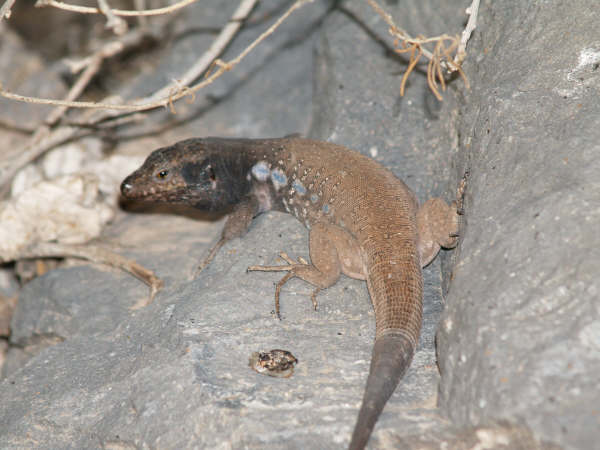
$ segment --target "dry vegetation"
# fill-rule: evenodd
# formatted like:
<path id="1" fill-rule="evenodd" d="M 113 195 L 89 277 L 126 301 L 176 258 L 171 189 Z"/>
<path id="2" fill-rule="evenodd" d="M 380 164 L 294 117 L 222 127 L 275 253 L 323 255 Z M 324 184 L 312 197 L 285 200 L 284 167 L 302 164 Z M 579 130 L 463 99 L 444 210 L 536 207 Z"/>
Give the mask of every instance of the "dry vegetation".
<path id="1" fill-rule="evenodd" d="M 144 19 L 149 16 L 167 16 L 197 1 L 193 0 L 183 0 L 167 7 L 147 10 L 127 10 L 111 9 L 105 0 L 98 0 L 98 8 L 78 6 L 52 0 L 39 0 L 35 6 L 57 8 L 80 14 L 103 14 L 106 18 L 106 27 L 114 32 L 114 38 L 107 40 L 100 50 L 84 58 L 68 61 L 72 72 L 79 75 L 64 99 L 33 98 L 4 90 L 0 79 L 0 96 L 16 101 L 57 106 L 36 130 L 16 161 L 4 162 L 0 168 L 0 185 L 3 195 L 16 172 L 50 148 L 77 135 L 78 127 L 90 127 L 109 120 L 133 120 L 130 114 L 124 116 L 123 112 L 146 111 L 161 107 L 167 107 L 176 114 L 175 102 L 185 97 L 193 99 L 196 92 L 210 84 L 237 65 L 258 45 L 271 34 L 296 10 L 315 0 L 298 0 L 272 25 L 235 58 L 229 61 L 219 60 L 219 55 L 234 37 L 255 6 L 257 0 L 242 0 L 229 21 L 222 29 L 209 49 L 179 78 L 143 99 L 127 102 L 112 96 L 100 102 L 76 101 L 99 70 L 104 61 L 139 44 L 147 30 Z M 461 38 L 444 35 L 428 38 L 421 36 L 413 38 L 395 24 L 391 16 L 373 0 L 366 0 L 389 26 L 389 31 L 396 39 L 397 53 L 409 53 L 409 63 L 400 84 L 400 92 L 403 96 L 407 79 L 422 57 L 428 58 L 427 77 L 430 88 L 438 99 L 442 99 L 438 85 L 444 90 L 446 72 L 458 72 L 468 86 L 468 81 L 460 66 L 466 55 L 465 46 L 475 25 L 479 0 L 475 0 L 467 10 L 470 18 Z M 75 127 L 56 126 L 68 108 L 85 108 L 103 110 L 98 114 L 82 113 L 79 118 L 70 121 Z M 6 0 L 0 11 L 0 20 L 10 18 L 14 0 Z M 140 18 L 139 27 L 129 30 L 123 16 Z M 160 25 L 165 26 L 168 19 Z M 200 82 L 193 84 L 200 77 Z"/>

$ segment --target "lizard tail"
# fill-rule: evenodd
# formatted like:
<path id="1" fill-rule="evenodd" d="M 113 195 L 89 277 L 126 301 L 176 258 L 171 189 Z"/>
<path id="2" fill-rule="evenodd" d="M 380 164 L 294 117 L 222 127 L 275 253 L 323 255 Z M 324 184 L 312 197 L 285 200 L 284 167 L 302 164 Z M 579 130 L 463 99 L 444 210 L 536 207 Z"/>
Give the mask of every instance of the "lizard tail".
<path id="1" fill-rule="evenodd" d="M 390 396 L 391 396 L 412 360 L 415 348 L 413 342 L 402 332 L 396 333 L 392 330 L 386 330 L 387 332 L 376 339 L 374 346 L 369 374 L 363 399 L 356 426 L 355 426 L 349 448 L 351 450 L 361 450 L 365 448 L 377 420 Z"/>

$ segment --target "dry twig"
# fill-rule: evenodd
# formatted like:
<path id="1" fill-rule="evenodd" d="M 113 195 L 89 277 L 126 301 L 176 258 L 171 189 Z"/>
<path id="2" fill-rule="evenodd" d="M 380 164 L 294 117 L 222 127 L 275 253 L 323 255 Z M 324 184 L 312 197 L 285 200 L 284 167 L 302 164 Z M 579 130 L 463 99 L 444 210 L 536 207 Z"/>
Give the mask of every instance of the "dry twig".
<path id="1" fill-rule="evenodd" d="M 9 93 L 0 88 L 0 95 L 21 101 L 58 105 L 62 107 L 79 107 L 102 108 L 106 110 L 82 121 L 83 125 L 90 126 L 107 119 L 118 117 L 124 111 L 141 111 L 163 106 L 167 106 L 184 96 L 191 94 L 211 83 L 217 78 L 240 62 L 249 52 L 279 27 L 283 21 L 287 19 L 291 13 L 305 4 L 315 0 L 298 0 L 267 30 L 262 34 L 234 59 L 226 63 L 215 59 L 223 50 L 237 32 L 255 4 L 257 0 L 243 0 L 232 17 L 208 50 L 180 79 L 164 87 L 150 96 L 128 105 L 103 102 L 99 103 L 89 102 L 74 102 L 69 99 L 61 101 L 56 101 L 27 97 Z M 5 189 L 14 176 L 22 167 L 54 146 L 76 136 L 82 130 L 72 126 L 61 126 L 49 133 L 37 133 L 19 153 L 18 161 L 12 161 L 7 165 L 0 167 L 0 185 Z M 217 70 L 204 80 L 191 88 L 184 87 L 206 71 L 213 61 L 218 66 Z"/>
<path id="2" fill-rule="evenodd" d="M 247 16 L 257 0 L 243 0 L 230 21 L 224 28 L 207 53 L 179 79 L 161 89 L 149 97 L 129 104 L 112 104 L 101 102 L 84 102 L 46 99 L 19 95 L 8 92 L 0 86 L 0 95 L 13 100 L 39 104 L 48 104 L 79 108 L 105 109 L 116 111 L 142 111 L 160 107 L 171 106 L 175 101 L 192 94 L 212 83 L 224 73 L 230 70 L 235 66 L 251 51 L 266 38 L 270 35 L 295 11 L 307 3 L 313 2 L 315 0 L 298 0 L 272 25 L 235 58 L 227 62 L 217 59 L 209 58 L 208 55 L 215 53 L 219 54 L 225 48 L 224 41 L 228 42 L 241 26 L 241 21 Z M 190 87 L 186 85 L 195 79 L 206 70 L 205 65 L 209 60 L 214 67 L 219 67 L 202 81 Z M 202 71 L 198 71 L 198 67 L 202 67 Z"/>
<path id="3" fill-rule="evenodd" d="M 409 64 L 401 82 L 400 94 L 404 96 L 404 88 L 409 75 L 416 66 L 422 55 L 429 59 L 427 70 L 427 79 L 429 87 L 439 101 L 443 99 L 438 89 L 438 82 L 444 91 L 446 86 L 442 69 L 452 72 L 458 72 L 468 88 L 469 83 L 460 65 L 464 56 L 459 60 L 451 54 L 459 48 L 459 36 L 451 36 L 444 34 L 436 37 L 426 38 L 422 36 L 412 37 L 404 30 L 397 26 L 390 15 L 385 11 L 373 0 L 366 0 L 369 4 L 383 19 L 389 26 L 389 33 L 397 39 L 395 46 L 401 46 L 395 51 L 399 53 L 410 53 Z M 429 50 L 425 46 L 429 44 L 434 45 L 433 50 Z"/>
<path id="4" fill-rule="evenodd" d="M 83 259 L 117 268 L 131 274 L 143 282 L 150 287 L 150 292 L 148 300 L 139 304 L 135 305 L 135 309 L 145 306 L 151 303 L 158 292 L 163 286 L 163 282 L 151 271 L 145 268 L 134 261 L 101 247 L 93 245 L 70 245 L 57 243 L 43 242 L 38 242 L 23 250 L 19 255 L 19 259 L 27 259 L 50 258 L 50 257 L 61 258 L 70 257 Z"/>
<path id="5" fill-rule="evenodd" d="M 2 7 L 0 9 L 0 21 L 4 18 L 9 19 L 11 15 L 11 10 L 16 0 L 6 0 Z"/>
<path id="6" fill-rule="evenodd" d="M 473 31 L 476 27 L 479 6 L 480 0 L 473 0 L 471 5 L 466 9 L 466 13 L 469 17 L 466 27 L 462 34 L 460 42 L 454 60 L 455 63 L 459 65 L 463 62 L 466 55 L 466 45 Z"/>
<path id="7" fill-rule="evenodd" d="M 142 11 L 146 10 L 146 0 L 134 0 L 134 6 L 136 9 L 136 11 Z M 144 27 L 148 24 L 148 20 L 147 16 L 143 15 L 139 16 L 137 16 L 136 15 L 139 26 Z"/>
<path id="8" fill-rule="evenodd" d="M 111 13 L 116 16 L 127 16 L 131 17 L 135 16 L 140 17 L 168 14 L 185 7 L 199 0 L 184 0 L 165 7 L 147 10 L 126 10 L 112 9 Z M 50 6 L 60 9 L 85 14 L 102 14 L 103 12 L 97 8 L 73 5 L 58 1 L 52 0 L 38 0 L 35 6 L 37 7 Z"/>
<path id="9" fill-rule="evenodd" d="M 121 115 L 121 111 L 141 111 L 171 105 L 177 100 L 187 95 L 192 94 L 211 83 L 240 62 L 248 53 L 273 32 L 296 10 L 305 4 L 315 0 L 298 0 L 268 29 L 264 32 L 234 59 L 226 63 L 219 60 L 214 60 L 223 50 L 239 29 L 243 21 L 249 14 L 257 0 L 243 0 L 228 23 L 223 29 L 206 53 L 185 73 L 181 79 L 162 88 L 150 96 L 128 105 L 103 102 L 74 102 L 69 100 L 57 101 L 21 96 L 4 91 L 0 85 L 0 95 L 20 101 L 58 105 L 64 107 L 78 107 L 101 108 L 106 110 L 87 118 L 84 123 L 89 126 L 114 117 Z M 19 153 L 18 161 L 11 161 L 0 168 L 0 185 L 3 189 L 2 194 L 6 191 L 8 184 L 20 169 L 46 151 L 58 144 L 72 138 L 81 133 L 81 129 L 71 126 L 63 126 L 55 129 L 49 134 L 37 133 Z M 213 61 L 219 68 L 203 81 L 190 88 L 184 86 L 205 72 Z"/>
<path id="10" fill-rule="evenodd" d="M 16 152 L 16 158 L 8 161 L 4 161 L 0 167 L 0 198 L 4 197 L 15 174 L 23 167 L 50 149 L 82 132 L 80 128 L 73 126 L 63 126 L 52 130 L 52 128 L 64 114 L 68 108 L 63 105 L 59 105 L 49 113 L 45 120 L 35 131 L 23 148 Z M 74 72 L 78 72 L 85 68 L 65 97 L 65 101 L 71 101 L 80 95 L 100 68 L 102 61 L 138 44 L 145 38 L 146 31 L 136 29 L 122 36 L 116 41 L 112 41 L 104 45 L 100 50 L 76 64 Z M 163 25 L 167 24 L 166 20 Z"/>
<path id="11" fill-rule="evenodd" d="M 97 0 L 100 11 L 106 16 L 107 20 L 106 24 L 106 28 L 111 29 L 117 35 L 123 35 L 127 30 L 127 23 L 121 18 L 116 16 L 108 4 L 107 0 Z"/>
<path id="12" fill-rule="evenodd" d="M 75 101 L 98 71 L 104 59 L 122 51 L 137 40 L 131 38 L 135 34 L 140 40 L 145 33 L 139 30 L 124 34 L 115 41 L 105 45 L 101 50 L 83 60 L 69 63 L 74 72 L 83 71 L 64 99 L 59 101 L 22 96 L 5 92 L 0 83 L 0 95 L 15 100 L 41 104 L 51 104 L 56 106 L 35 131 L 27 144 L 19 151 L 16 160 L 5 161 L 0 168 L 0 185 L 5 193 L 14 175 L 24 166 L 58 144 L 82 135 L 87 131 L 80 127 L 64 125 L 55 127 L 69 107 L 85 107 L 106 110 L 102 111 L 88 111 L 82 115 L 82 124 L 89 126 L 110 119 L 122 119 L 123 112 L 141 111 L 168 105 L 174 112 L 173 102 L 185 96 L 190 95 L 211 83 L 225 72 L 230 70 L 259 44 L 276 30 L 293 12 L 312 0 L 298 0 L 273 24 L 235 58 L 227 62 L 217 59 L 251 12 L 257 0 L 241 0 L 237 10 L 208 50 L 196 63 L 185 72 L 180 80 L 176 80 L 146 98 L 128 104 L 112 103 L 107 100 L 100 103 Z M 150 302 L 163 284 L 152 272 L 132 261 L 101 247 L 85 245 L 69 245 L 45 242 L 40 242 L 31 245 L 20 253 L 18 258 L 63 257 L 73 257 L 86 259 L 126 270 L 149 285 L 151 289 L 150 300 L 141 306 Z M 107 26 L 112 27 L 117 35 L 124 30 L 119 24 L 124 22 L 117 15 L 151 15 L 169 13 L 196 0 L 186 0 L 161 11 L 153 10 L 152 14 L 117 12 L 109 8 L 105 0 L 99 0 L 99 5 L 107 19 Z M 14 0 L 7 0 L 0 11 L 3 17 L 8 17 Z M 206 72 L 204 80 L 191 87 L 186 86 Z M 54 6 L 54 0 L 45 2 Z"/>

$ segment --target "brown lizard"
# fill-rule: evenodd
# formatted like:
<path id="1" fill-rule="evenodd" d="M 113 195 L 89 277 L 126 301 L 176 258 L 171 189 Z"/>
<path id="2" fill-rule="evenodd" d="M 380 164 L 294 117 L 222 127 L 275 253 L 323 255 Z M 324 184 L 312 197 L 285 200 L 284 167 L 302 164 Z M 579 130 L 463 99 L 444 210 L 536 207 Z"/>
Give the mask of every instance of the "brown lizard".
<path id="1" fill-rule="evenodd" d="M 249 139 L 193 138 L 154 151 L 141 167 L 123 181 L 121 191 L 125 198 L 188 204 L 204 210 L 217 211 L 233 206 L 219 241 L 211 251 L 203 267 L 226 241 L 244 234 L 255 216 L 268 210 L 285 211 L 293 215 L 309 229 L 310 263 L 300 259 L 298 263 L 286 258 L 288 265 L 251 267 L 250 270 L 279 270 L 288 272 L 276 287 L 276 310 L 279 316 L 279 293 L 282 285 L 295 276 L 316 286 L 313 302 L 317 291 L 333 285 L 342 273 L 353 278 L 366 280 L 375 312 L 376 336 L 366 388 L 349 449 L 363 449 L 383 408 L 411 362 L 420 333 L 422 314 L 422 268 L 432 261 L 441 247 L 450 248 L 456 245 L 458 224 L 457 208 L 437 198 L 427 201 L 420 209 L 412 191 L 390 171 L 366 156 L 338 145 L 293 137 L 277 139 Z"/>

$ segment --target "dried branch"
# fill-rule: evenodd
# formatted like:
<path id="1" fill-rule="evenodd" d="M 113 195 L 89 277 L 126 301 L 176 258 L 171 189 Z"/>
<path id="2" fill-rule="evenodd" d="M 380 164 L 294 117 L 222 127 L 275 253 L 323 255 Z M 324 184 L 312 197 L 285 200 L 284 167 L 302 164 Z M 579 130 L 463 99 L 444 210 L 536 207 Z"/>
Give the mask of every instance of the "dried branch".
<path id="1" fill-rule="evenodd" d="M 22 151 L 17 153 L 16 159 L 10 162 L 10 166 L 2 171 L 0 171 L 3 180 L 6 176 L 5 183 L 0 185 L 0 198 L 4 197 L 10 185 L 9 182 L 19 170 L 30 162 L 34 160 L 46 151 L 50 149 L 72 135 L 71 131 L 76 131 L 79 129 L 72 127 L 65 127 L 61 128 L 51 135 L 50 131 L 51 127 L 60 119 L 67 109 L 65 106 L 58 106 L 49 113 L 41 126 L 37 128 L 28 143 Z M 93 76 L 100 68 L 102 58 L 99 53 L 90 63 L 67 94 L 66 99 L 77 98 L 91 80 Z"/>
<path id="2" fill-rule="evenodd" d="M 463 31 L 459 45 L 454 59 L 454 63 L 460 66 L 464 60 L 466 56 L 466 45 L 473 31 L 476 27 L 479 6 L 480 0 L 473 0 L 472 4 L 465 11 L 469 16 L 467 24 Z"/>
<path id="3" fill-rule="evenodd" d="M 257 0 L 243 0 L 237 10 L 232 19 L 224 28 L 207 53 L 178 80 L 164 87 L 149 97 L 129 104 L 115 104 L 100 102 L 86 102 L 55 100 L 24 96 L 8 92 L 0 86 L 0 95 L 13 100 L 31 103 L 59 105 L 68 107 L 102 109 L 117 111 L 141 111 L 168 106 L 172 108 L 173 103 L 185 96 L 191 95 L 210 84 L 226 72 L 230 70 L 236 65 L 251 51 L 267 37 L 273 33 L 293 12 L 307 3 L 313 2 L 315 0 L 298 0 L 272 25 L 235 58 L 228 62 L 224 62 L 218 59 L 213 61 L 210 55 L 220 53 L 241 25 L 240 21 L 247 16 Z M 218 69 L 209 75 L 201 82 L 191 87 L 186 85 L 206 70 L 206 64 L 210 65 L 209 60 Z"/>
<path id="4" fill-rule="evenodd" d="M 67 100 L 78 98 L 87 86 L 93 77 L 98 71 L 104 58 L 110 55 L 113 55 L 123 50 L 123 46 L 110 46 L 111 52 L 105 52 L 102 50 L 98 52 L 89 59 L 86 67 L 69 91 L 66 96 Z M 44 122 L 47 127 L 54 125 L 63 115 L 66 112 L 67 108 L 63 106 L 57 106 L 47 117 Z"/>
<path id="5" fill-rule="evenodd" d="M 148 10 L 136 11 L 138 10 L 126 10 L 112 9 L 111 11 L 114 16 L 151 16 L 168 14 L 185 7 L 199 0 L 183 0 L 176 3 L 165 7 Z M 49 6 L 68 11 L 86 14 L 101 14 L 103 13 L 99 8 L 88 7 L 76 5 L 72 5 L 58 1 L 52 0 L 38 0 L 35 6 L 40 7 Z"/>
<path id="6" fill-rule="evenodd" d="M 417 44 L 419 45 L 436 40 L 438 38 L 431 38 L 427 39 L 421 38 L 413 38 L 404 30 L 396 25 L 389 13 L 388 13 L 379 5 L 373 0 L 366 0 L 369 4 L 382 18 L 390 27 L 389 31 L 391 35 L 399 39 L 404 43 L 409 44 Z M 423 47 L 422 52 L 429 60 L 432 57 L 432 53 Z"/>
<path id="7" fill-rule="evenodd" d="M 20 151 L 16 152 L 18 156 L 13 160 L 5 162 L 0 168 L 0 198 L 4 197 L 10 185 L 10 181 L 20 169 L 53 147 L 82 133 L 81 128 L 73 126 L 62 126 L 50 132 L 50 126 L 74 103 L 89 103 L 94 106 L 98 104 L 93 102 L 73 102 L 75 91 L 75 85 L 63 101 L 55 101 L 44 99 L 38 99 L 40 103 L 59 105 L 48 117 L 43 125 L 39 128 Z M 184 79 L 196 78 L 206 71 L 212 62 L 223 50 L 239 29 L 243 20 L 248 16 L 257 0 L 243 0 L 228 23 L 206 53 L 184 74 Z M 140 42 L 144 35 L 140 30 L 135 30 L 106 45 L 99 52 L 77 63 L 72 63 L 72 69 L 79 70 L 83 67 L 88 66 L 86 70 L 79 80 L 87 79 L 87 75 L 94 70 L 102 58 L 113 56 L 119 52 Z M 117 107 L 111 111 L 107 109 L 91 116 L 84 117 L 81 123 L 88 126 L 119 115 L 119 109 L 131 112 L 131 107 L 121 108 Z M 147 103 L 158 97 L 166 96 L 167 100 L 157 106 L 162 106 L 169 101 L 169 95 L 175 88 L 182 89 L 170 84 L 145 99 L 141 99 L 141 103 Z M 14 99 L 15 94 L 5 95 L 0 84 L 0 94 Z M 32 102 L 32 97 L 15 96 L 21 97 L 22 101 Z M 106 108 L 113 107 L 112 103 L 102 102 Z M 138 108 L 141 110 L 150 108 Z"/>
<path id="8" fill-rule="evenodd" d="M 104 102 L 99 103 L 89 102 L 74 102 L 69 100 L 57 101 L 21 96 L 7 92 L 0 87 L 0 95 L 21 101 L 58 105 L 62 107 L 78 107 L 101 108 L 105 110 L 89 116 L 78 123 L 87 126 L 92 126 L 104 120 L 120 116 L 123 111 L 141 111 L 164 106 L 172 106 L 173 102 L 187 95 L 192 95 L 198 90 L 211 83 L 225 72 L 237 65 L 250 51 L 271 34 L 288 18 L 290 14 L 305 4 L 315 0 L 298 0 L 271 26 L 234 59 L 226 63 L 220 60 L 214 60 L 223 50 L 238 30 L 254 6 L 257 0 L 242 0 L 232 17 L 208 50 L 183 76 L 181 80 L 172 83 L 164 87 L 150 96 L 128 105 Z M 36 133 L 18 154 L 17 161 L 11 161 L 0 166 L 0 185 L 2 189 L 0 196 L 4 194 L 10 182 L 16 173 L 24 166 L 51 148 L 67 140 L 83 134 L 81 128 L 70 126 L 61 126 L 50 132 Z M 219 68 L 204 80 L 191 88 L 185 86 L 206 71 L 212 63 Z"/>
<path id="9" fill-rule="evenodd" d="M 427 81 L 430 88 L 438 100 L 443 100 L 438 88 L 438 82 L 444 91 L 446 86 L 442 69 L 452 72 L 458 72 L 468 88 L 469 84 L 460 64 L 464 58 L 457 59 L 458 53 L 453 59 L 452 54 L 459 46 L 459 36 L 451 36 L 444 34 L 439 36 L 428 38 L 420 36 L 413 38 L 407 32 L 396 25 L 390 14 L 385 11 L 373 0 L 366 0 L 369 4 L 383 19 L 389 26 L 389 33 L 396 38 L 395 46 L 401 45 L 395 52 L 402 53 L 410 52 L 409 64 L 401 82 L 400 94 L 404 96 L 404 88 L 409 75 L 417 65 L 421 56 L 425 56 L 429 61 L 427 69 Z M 433 52 L 424 47 L 428 44 L 434 45 Z"/>
<path id="10" fill-rule="evenodd" d="M 100 11 L 105 15 L 107 19 L 106 28 L 111 30 L 118 36 L 122 35 L 126 32 L 128 27 L 126 21 L 116 16 L 113 12 L 108 4 L 107 0 L 97 0 Z"/>
<path id="11" fill-rule="evenodd" d="M 137 11 L 142 11 L 146 10 L 146 0 L 134 0 L 134 7 L 135 7 Z M 148 20 L 147 16 L 142 15 L 141 16 L 137 16 L 137 21 L 139 25 L 139 26 L 143 27 L 147 26 Z"/>
<path id="12" fill-rule="evenodd" d="M 424 50 L 419 46 L 412 46 L 407 49 L 404 41 L 402 44 L 404 48 L 399 50 L 395 50 L 399 53 L 402 53 L 410 51 L 410 55 L 409 64 L 402 78 L 401 84 L 400 91 L 401 96 L 405 95 L 404 94 L 405 85 L 407 81 L 409 75 L 412 71 L 418 62 Z M 418 52 L 415 58 L 415 51 Z"/>
<path id="13" fill-rule="evenodd" d="M 105 248 L 93 245 L 70 245 L 57 243 L 43 242 L 38 242 L 23 250 L 19 255 L 19 259 L 58 258 L 72 257 L 83 259 L 117 268 L 131 274 L 143 282 L 150 287 L 150 292 L 149 297 L 146 301 L 134 306 L 135 309 L 146 306 L 152 302 L 155 296 L 163 286 L 163 282 L 151 271 L 145 268 L 134 261 L 126 258 Z"/>
<path id="14" fill-rule="evenodd" d="M 0 9 L 0 21 L 4 18 L 9 19 L 11 15 L 12 11 L 11 10 L 16 0 L 6 0 L 2 7 Z"/>
<path id="15" fill-rule="evenodd" d="M 15 174 L 23 167 L 53 147 L 83 132 L 80 128 L 72 126 L 64 126 L 51 131 L 51 127 L 63 116 L 67 109 L 65 105 L 60 105 L 49 113 L 42 125 L 38 127 L 23 148 L 16 152 L 17 157 L 0 165 L 0 198 L 4 197 Z M 85 67 L 85 69 L 65 97 L 65 101 L 71 101 L 80 95 L 99 69 L 103 60 L 138 44 L 143 40 L 146 32 L 138 29 L 128 33 L 117 40 L 106 44 L 98 51 L 77 64 L 76 73 Z"/>

